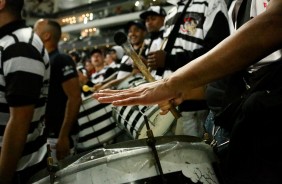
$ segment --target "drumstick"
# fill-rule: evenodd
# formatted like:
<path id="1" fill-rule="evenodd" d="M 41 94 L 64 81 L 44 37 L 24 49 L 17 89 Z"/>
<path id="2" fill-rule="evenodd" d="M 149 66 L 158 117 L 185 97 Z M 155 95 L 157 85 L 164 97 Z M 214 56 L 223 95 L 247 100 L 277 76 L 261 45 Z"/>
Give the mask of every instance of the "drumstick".
<path id="1" fill-rule="evenodd" d="M 124 50 L 127 55 L 130 56 L 134 63 L 138 68 L 148 82 L 154 82 L 155 80 L 154 78 L 149 71 L 146 66 L 134 50 L 129 42 L 128 43 L 127 36 L 122 32 L 118 32 L 114 35 L 114 39 L 117 44 L 123 47 Z M 181 115 L 174 106 L 171 106 L 170 112 L 171 110 L 171 112 L 174 116 L 177 119 L 181 117 Z"/>
<path id="2" fill-rule="evenodd" d="M 94 88 L 92 87 L 87 86 L 89 85 L 83 85 L 82 89 L 84 92 L 88 92 L 89 91 L 94 92 Z"/>

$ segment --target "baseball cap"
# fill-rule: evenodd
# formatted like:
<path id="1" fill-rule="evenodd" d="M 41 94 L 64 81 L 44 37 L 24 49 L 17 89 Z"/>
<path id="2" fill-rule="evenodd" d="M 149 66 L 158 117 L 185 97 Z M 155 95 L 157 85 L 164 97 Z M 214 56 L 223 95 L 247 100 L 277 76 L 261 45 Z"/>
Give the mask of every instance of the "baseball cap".
<path id="1" fill-rule="evenodd" d="M 147 10 L 140 14 L 140 18 L 144 20 L 148 17 L 146 16 L 153 15 L 166 16 L 166 11 L 160 6 L 150 6 Z"/>
<path id="2" fill-rule="evenodd" d="M 144 22 L 142 21 L 136 20 L 134 21 L 130 21 L 128 22 L 126 28 L 127 26 L 127 30 L 129 30 L 129 28 L 133 25 L 134 25 L 143 30 L 146 30 L 146 27 Z"/>
<path id="3" fill-rule="evenodd" d="M 117 55 L 118 59 L 121 59 L 124 54 L 124 51 L 122 47 L 117 45 L 116 45 L 112 47 L 111 47 L 110 51 L 115 51 Z"/>

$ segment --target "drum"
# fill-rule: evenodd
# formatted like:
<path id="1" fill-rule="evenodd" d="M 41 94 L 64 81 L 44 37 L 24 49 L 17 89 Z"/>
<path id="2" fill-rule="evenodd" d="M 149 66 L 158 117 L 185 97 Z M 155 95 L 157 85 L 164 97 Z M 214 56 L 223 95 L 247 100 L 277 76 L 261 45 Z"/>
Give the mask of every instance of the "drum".
<path id="1" fill-rule="evenodd" d="M 116 89 L 126 89 L 140 85 L 147 82 L 146 81 L 144 78 L 144 76 L 143 76 L 139 73 L 131 76 L 129 76 L 120 82 L 118 86 L 117 85 Z"/>
<path id="2" fill-rule="evenodd" d="M 143 139 L 135 140 L 122 143 L 125 147 L 97 149 L 83 156 L 68 166 L 55 173 L 55 183 L 82 184 L 105 184 L 116 184 L 145 183 L 149 184 L 164 183 L 193 184 L 197 183 L 202 184 L 219 184 L 217 176 L 213 167 L 217 162 L 216 156 L 214 154 L 211 147 L 202 141 L 197 141 L 194 137 L 192 141 L 179 140 L 175 137 L 169 136 L 166 141 L 161 144 L 158 137 L 156 137 L 156 156 L 153 156 L 151 147 L 146 145 L 147 140 Z M 46 175 L 45 177 L 34 182 L 38 184 L 45 184 L 50 183 L 50 177 Z M 134 145 L 135 141 L 137 146 L 132 146 L 128 147 L 127 145 Z M 156 163 L 159 163 L 158 167 Z"/>
<path id="3" fill-rule="evenodd" d="M 121 131 L 121 130 L 117 125 L 112 116 L 112 104 L 103 104 L 99 102 L 95 99 L 88 95 L 83 101 L 79 111 L 78 120 L 79 127 L 77 147 L 78 152 L 84 151 L 92 149 L 96 147 L 102 146 L 111 142 Z"/>
<path id="4" fill-rule="evenodd" d="M 175 120 L 174 116 L 170 112 L 165 115 L 160 115 L 160 110 L 158 106 L 157 105 L 151 106 L 144 106 L 138 105 L 140 106 L 121 106 L 113 107 L 113 115 L 115 119 L 118 124 L 125 128 L 131 136 L 135 139 L 139 139 L 146 138 L 147 136 L 147 128 L 145 124 L 144 117 L 147 116 L 150 128 L 155 136 L 161 136 L 168 132 L 172 126 L 175 121 Z"/>

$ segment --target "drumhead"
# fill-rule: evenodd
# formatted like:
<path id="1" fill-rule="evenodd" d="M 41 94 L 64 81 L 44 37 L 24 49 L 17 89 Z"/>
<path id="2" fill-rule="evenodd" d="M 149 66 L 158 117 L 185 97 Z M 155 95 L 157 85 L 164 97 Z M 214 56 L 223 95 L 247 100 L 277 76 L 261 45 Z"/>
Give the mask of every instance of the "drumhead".
<path id="1" fill-rule="evenodd" d="M 156 137 L 156 147 L 158 158 L 153 156 L 151 147 L 146 144 L 143 146 L 145 140 L 142 139 L 125 142 L 124 147 L 120 147 L 116 145 L 115 149 L 112 144 L 108 148 L 94 150 L 94 151 L 80 158 L 72 164 L 56 173 L 56 183 L 70 183 L 75 184 L 82 183 L 89 184 L 94 183 L 101 184 L 105 183 L 109 184 L 124 183 L 146 183 L 160 183 L 160 179 L 159 168 L 156 163 L 156 159 L 159 159 L 162 170 L 164 175 L 163 176 L 169 183 L 190 184 L 196 183 L 209 184 L 219 184 L 216 174 L 213 169 L 213 165 L 217 160 L 210 145 L 206 144 L 198 138 L 187 136 L 168 136 L 166 137 Z M 36 183 L 46 184 L 50 181 L 48 176 L 37 181 Z M 140 142 L 129 148 L 129 142 Z"/>

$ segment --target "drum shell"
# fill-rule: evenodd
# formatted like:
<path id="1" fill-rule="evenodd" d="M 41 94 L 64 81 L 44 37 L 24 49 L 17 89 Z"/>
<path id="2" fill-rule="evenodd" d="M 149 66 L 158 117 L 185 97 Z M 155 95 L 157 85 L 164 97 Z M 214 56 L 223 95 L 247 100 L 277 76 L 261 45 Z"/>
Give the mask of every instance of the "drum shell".
<path id="1" fill-rule="evenodd" d="M 170 129 L 172 125 L 176 122 L 174 116 L 169 112 L 168 114 L 164 115 L 160 115 L 160 110 L 158 106 L 157 105 L 151 106 L 144 106 L 138 105 L 140 106 L 123 106 L 113 107 L 113 115 L 115 119 L 116 122 L 127 130 L 130 135 L 135 139 L 139 139 L 146 138 L 147 136 L 147 127 L 145 126 L 145 122 L 144 117 L 146 116 L 148 119 L 150 128 L 156 137 L 157 136 L 161 136 L 166 134 Z"/>
<path id="2" fill-rule="evenodd" d="M 90 150 L 110 143 L 122 130 L 117 126 L 112 116 L 112 104 L 103 104 L 99 102 L 95 99 L 90 96 L 84 99 L 83 100 L 78 117 L 79 132 L 78 133 L 77 150 L 80 152 Z"/>

